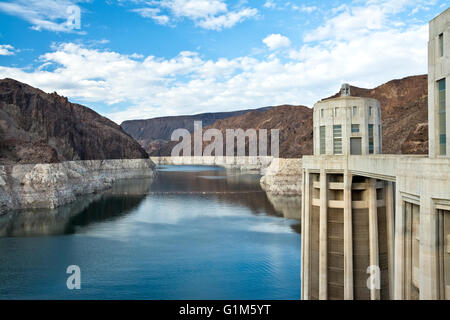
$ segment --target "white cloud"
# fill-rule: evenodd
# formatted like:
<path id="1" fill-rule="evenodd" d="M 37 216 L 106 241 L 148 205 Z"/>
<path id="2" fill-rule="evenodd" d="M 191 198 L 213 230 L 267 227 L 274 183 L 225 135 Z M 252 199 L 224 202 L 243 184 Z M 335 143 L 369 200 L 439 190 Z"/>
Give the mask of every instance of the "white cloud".
<path id="1" fill-rule="evenodd" d="M 290 47 L 291 43 L 290 39 L 285 36 L 283 36 L 279 34 L 272 34 L 264 39 L 263 38 L 263 43 L 271 50 L 276 50 L 282 48 Z"/>
<path id="2" fill-rule="evenodd" d="M 287 58 L 284 51 L 274 51 L 267 57 L 245 56 L 232 59 L 223 58 L 209 60 L 194 52 L 182 52 L 170 59 L 135 54 L 126 55 L 106 50 L 102 50 L 71 43 L 60 44 L 41 57 L 39 65 L 33 70 L 8 67 L 0 67 L 0 78 L 7 77 L 14 78 L 50 92 L 55 91 L 85 104 L 98 103 L 108 103 L 111 109 L 105 115 L 118 122 L 128 119 L 138 119 L 162 116 L 217 111 L 225 111 L 282 104 L 300 104 L 311 106 L 318 100 L 337 92 L 343 82 L 367 88 L 374 87 L 392 79 L 427 72 L 428 24 L 416 23 L 403 26 L 393 23 L 379 24 L 378 21 L 395 21 L 396 13 L 403 9 L 395 4 L 380 0 L 382 11 L 374 20 L 361 20 L 355 16 L 356 12 L 364 13 L 368 18 L 367 8 L 371 8 L 373 1 L 364 6 L 338 9 L 333 16 L 324 18 L 322 28 L 328 28 L 329 20 L 341 32 L 353 31 L 359 33 L 341 17 L 345 14 L 357 24 L 364 36 L 349 35 L 345 37 L 321 35 L 322 41 L 311 40 L 298 47 L 291 47 Z M 130 107 L 118 108 L 117 103 Z M 273 41 L 272 48 L 277 47 Z"/>
<path id="3" fill-rule="evenodd" d="M 193 20 L 202 19 L 206 17 L 216 16 L 217 15 L 228 11 L 227 5 L 224 1 L 220 0 L 164 0 L 159 3 L 161 7 L 169 8 L 175 16 L 180 17 L 185 17 L 189 18 Z"/>
<path id="4" fill-rule="evenodd" d="M 348 5 L 344 4 L 332 10 L 334 16 L 330 17 L 326 17 L 326 22 L 321 26 L 316 29 L 309 32 L 305 37 L 305 41 L 339 40 L 348 40 L 357 37 L 362 37 L 377 31 L 386 30 L 390 30 L 403 24 L 396 19 L 395 15 L 409 7 L 415 6 L 420 2 L 425 2 L 422 0 L 367 0 L 366 5 L 362 6 Z"/>
<path id="5" fill-rule="evenodd" d="M 161 10 L 157 8 L 141 8 L 137 9 L 130 10 L 139 14 L 143 17 L 145 18 L 149 18 L 153 19 L 156 23 L 163 25 L 167 25 L 169 21 L 169 17 L 166 15 L 161 15 Z"/>
<path id="6" fill-rule="evenodd" d="M 230 28 L 248 18 L 255 17 L 258 13 L 257 9 L 251 8 L 245 8 L 238 11 L 231 11 L 219 16 L 209 17 L 207 19 L 201 20 L 198 23 L 199 26 L 206 29 L 215 30 L 221 30 L 224 28 Z"/>
<path id="7" fill-rule="evenodd" d="M 264 5 L 265 9 L 266 8 L 274 9 L 276 7 L 276 3 L 272 0 L 267 0 Z"/>
<path id="8" fill-rule="evenodd" d="M 144 17 L 153 19 L 160 24 L 168 24 L 170 20 L 174 20 L 186 18 L 192 20 L 199 27 L 212 30 L 221 30 L 225 28 L 230 28 L 239 23 L 247 19 L 254 17 L 258 15 L 258 10 L 254 8 L 244 7 L 240 6 L 230 10 L 224 0 L 162 0 L 158 1 L 144 1 L 146 7 L 136 9 L 132 10 Z"/>
<path id="9" fill-rule="evenodd" d="M 13 46 L 9 45 L 0 45 L 0 56 L 4 56 L 13 55 L 15 54 L 15 50 Z"/>
<path id="10" fill-rule="evenodd" d="M 314 6 L 308 6 L 302 5 L 301 7 L 293 6 L 293 9 L 296 10 L 297 10 L 308 13 L 309 14 L 313 12 L 318 10 L 318 7 Z"/>
<path id="11" fill-rule="evenodd" d="M 0 2 L 0 11 L 4 12 L 11 15 L 17 16 L 29 22 L 34 30 L 46 30 L 58 32 L 78 32 L 81 25 L 81 19 L 80 8 L 75 4 L 77 3 L 86 1 L 88 0 L 17 0 L 9 2 Z"/>

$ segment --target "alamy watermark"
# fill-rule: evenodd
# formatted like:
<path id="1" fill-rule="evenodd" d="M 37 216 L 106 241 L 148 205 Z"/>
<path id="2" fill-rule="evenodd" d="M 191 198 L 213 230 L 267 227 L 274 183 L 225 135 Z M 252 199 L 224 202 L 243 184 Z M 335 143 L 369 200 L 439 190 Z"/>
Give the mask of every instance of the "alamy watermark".
<path id="1" fill-rule="evenodd" d="M 67 278 L 66 285 L 69 290 L 80 290 L 81 288 L 81 270 L 79 266 L 75 265 L 71 265 L 67 267 L 66 272 L 66 273 L 71 275 Z"/>
<path id="2" fill-rule="evenodd" d="M 223 157 L 225 152 L 226 161 L 230 163 L 233 162 L 235 157 L 244 157 L 248 156 L 248 162 L 257 161 L 257 157 L 268 157 L 279 158 L 280 151 L 279 144 L 279 140 L 280 130 L 276 129 L 270 130 L 270 154 L 269 151 L 269 134 L 267 129 L 225 129 L 225 136 L 221 130 L 211 128 L 204 131 L 202 121 L 195 121 L 193 135 L 186 129 L 177 129 L 172 133 L 171 140 L 179 143 L 171 150 L 171 157 L 187 156 L 202 157 Z M 204 143 L 209 143 L 205 148 Z"/>
<path id="3" fill-rule="evenodd" d="M 67 16 L 66 25 L 68 29 L 74 29 L 78 30 L 81 29 L 81 8 L 75 5 L 70 5 L 72 6 L 68 6 L 66 12 Z"/>
<path id="4" fill-rule="evenodd" d="M 380 290 L 381 288 L 381 271 L 379 266 L 373 265 L 368 267 L 366 273 L 370 275 L 366 282 L 368 290 Z"/>

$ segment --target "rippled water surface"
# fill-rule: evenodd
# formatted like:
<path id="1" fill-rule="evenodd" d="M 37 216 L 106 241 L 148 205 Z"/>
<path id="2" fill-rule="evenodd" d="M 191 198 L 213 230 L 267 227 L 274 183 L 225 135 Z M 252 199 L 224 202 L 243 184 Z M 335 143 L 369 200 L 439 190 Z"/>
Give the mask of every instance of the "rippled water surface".
<path id="1" fill-rule="evenodd" d="M 300 222 L 293 219 L 300 215 L 299 199 L 268 196 L 259 188 L 258 176 L 232 173 L 213 167 L 190 167 L 162 167 L 156 180 L 140 179 L 125 181 L 116 184 L 113 189 L 101 195 L 86 196 L 71 204 L 55 210 L 41 210 L 14 212 L 0 218 L 0 299 L 240 299 L 300 299 Z M 81 270 L 81 290 L 68 290 L 66 284 L 68 265 L 78 265 Z"/>

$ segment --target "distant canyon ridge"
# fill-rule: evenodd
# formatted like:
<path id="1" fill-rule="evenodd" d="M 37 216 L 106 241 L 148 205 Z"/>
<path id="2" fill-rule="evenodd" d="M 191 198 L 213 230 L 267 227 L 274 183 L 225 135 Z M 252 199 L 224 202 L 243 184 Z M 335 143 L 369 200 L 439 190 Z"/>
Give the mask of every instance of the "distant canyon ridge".
<path id="1" fill-rule="evenodd" d="M 282 105 L 253 110 L 247 110 L 225 113 L 210 113 L 191 116 L 168 117 L 145 120 L 126 121 L 121 125 L 124 130 L 139 142 L 144 149 L 152 156 L 170 156 L 173 148 L 177 143 L 169 140 L 174 129 L 185 128 L 192 133 L 194 121 L 203 121 L 204 130 L 211 128 L 218 129 L 225 133 L 225 129 L 280 129 L 280 158 L 300 158 L 304 155 L 311 155 L 313 151 L 313 110 L 305 106 Z M 351 95 L 378 99 L 381 104 L 383 127 L 383 153 L 390 154 L 428 154 L 428 110 L 427 75 L 419 75 L 390 81 L 373 89 L 368 89 L 351 86 Z M 338 94 L 328 98 L 335 98 Z"/>

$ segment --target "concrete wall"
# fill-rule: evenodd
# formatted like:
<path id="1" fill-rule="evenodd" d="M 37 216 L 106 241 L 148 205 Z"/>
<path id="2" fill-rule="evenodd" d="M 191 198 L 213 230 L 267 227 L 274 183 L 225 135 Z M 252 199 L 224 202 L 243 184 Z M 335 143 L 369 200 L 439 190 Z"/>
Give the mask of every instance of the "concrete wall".
<path id="1" fill-rule="evenodd" d="M 450 211 L 450 159 L 439 158 L 435 159 L 404 159 L 398 168 L 396 198 L 396 220 L 395 224 L 396 232 L 396 257 L 406 257 L 403 259 L 399 258 L 396 262 L 395 277 L 396 284 L 395 297 L 399 299 L 410 299 L 410 289 L 412 280 L 407 278 L 412 269 L 412 257 L 408 254 L 411 240 L 411 218 L 406 210 L 408 204 L 417 205 L 420 211 L 418 239 L 420 243 L 419 290 L 419 298 L 424 299 L 450 299 L 450 295 L 445 291 L 445 287 L 450 285 L 450 283 L 445 283 L 443 275 L 444 270 L 439 271 L 440 267 L 444 262 L 443 257 L 444 251 L 450 243 L 447 236 L 443 238 L 443 217 L 439 209 Z M 450 264 L 444 267 L 450 269 Z"/>
<path id="2" fill-rule="evenodd" d="M 430 22 L 429 29 L 428 62 L 428 100 L 429 106 L 428 110 L 429 124 L 429 151 L 430 157 L 435 157 L 439 156 L 439 136 L 438 95 L 437 80 L 446 79 L 446 111 L 447 157 L 450 157 L 450 22 L 450 8 L 444 12 Z M 441 57 L 439 53 L 439 36 L 441 33 L 444 37 L 444 56 Z"/>
<path id="3" fill-rule="evenodd" d="M 347 266 L 356 261 L 354 245 L 361 247 L 378 254 L 378 263 L 375 255 L 367 266 L 374 265 L 382 266 L 382 240 L 387 242 L 389 264 L 387 273 L 382 280 L 389 278 L 389 297 L 396 299 L 450 299 L 450 279 L 445 278 L 446 270 L 450 268 L 450 259 L 444 257 L 450 245 L 450 234 L 445 234 L 444 225 L 450 223 L 450 159 L 446 158 L 433 159 L 420 156 L 404 156 L 377 155 L 373 156 L 324 156 L 303 158 L 303 190 L 302 224 L 303 228 L 302 237 L 303 250 L 302 255 L 302 291 L 306 300 L 314 296 L 314 292 L 321 298 L 327 299 L 330 295 L 327 291 L 327 261 L 325 257 L 329 255 L 326 243 L 333 236 L 325 225 L 331 226 L 328 219 L 332 219 L 331 210 L 343 207 L 344 225 L 344 248 L 348 248 L 343 255 Z M 355 189 L 355 180 L 358 177 L 375 181 L 377 187 L 369 190 L 377 190 L 379 182 L 386 186 L 384 202 L 377 198 L 379 191 L 372 191 L 372 196 L 362 201 L 351 201 L 353 194 L 346 190 Z M 351 230 L 355 227 L 354 217 L 359 214 L 358 210 L 368 208 L 369 222 L 369 243 L 351 241 L 353 234 Z M 349 289 L 344 297 L 350 299 L 355 298 L 357 284 L 356 273 L 343 270 L 344 282 Z M 318 253 L 311 252 L 314 248 L 312 234 L 319 227 L 322 246 Z M 337 201 L 333 197 L 337 189 L 344 189 L 343 199 Z M 344 179 L 342 183 L 333 182 L 327 178 L 336 175 L 343 175 Z M 370 299 L 378 299 L 387 294 L 372 292 Z M 311 261 L 315 256 L 319 256 L 321 260 Z M 360 183 L 356 183 L 357 190 L 363 187 Z M 369 205 L 371 198 L 376 200 L 373 205 Z M 380 226 L 384 226 L 385 234 L 381 233 Z M 374 208 L 385 207 L 385 212 Z M 313 272 L 319 272 L 315 278 Z M 310 286 L 319 286 L 318 290 Z M 314 174 L 321 178 L 314 179 Z M 313 225 L 315 220 L 319 225 Z"/>

